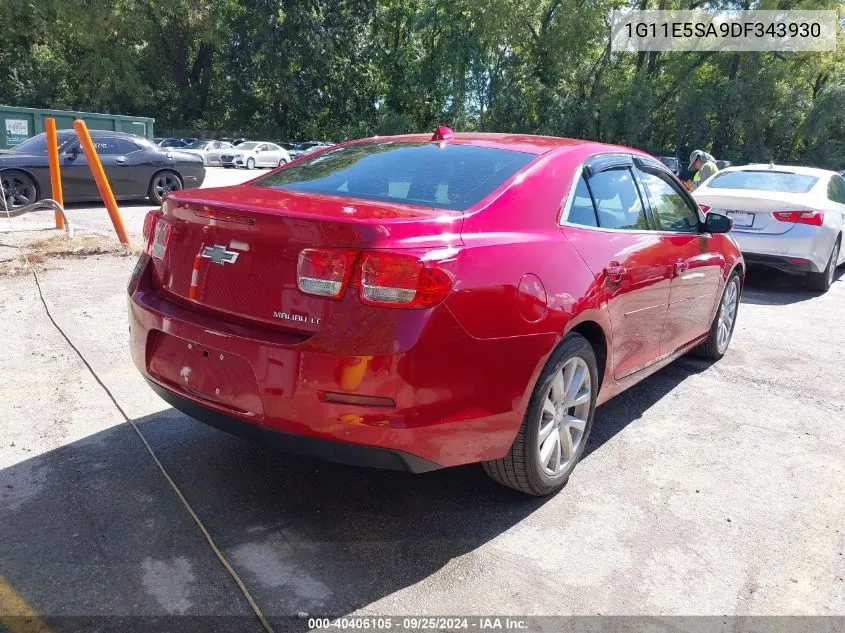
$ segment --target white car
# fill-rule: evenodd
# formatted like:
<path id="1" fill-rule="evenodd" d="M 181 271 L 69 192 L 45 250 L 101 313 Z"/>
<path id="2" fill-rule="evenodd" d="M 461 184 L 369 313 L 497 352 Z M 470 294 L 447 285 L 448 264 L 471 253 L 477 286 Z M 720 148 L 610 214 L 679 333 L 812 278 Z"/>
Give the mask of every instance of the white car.
<path id="1" fill-rule="evenodd" d="M 290 162 L 291 158 L 287 150 L 273 143 L 248 141 L 237 145 L 230 151 L 224 152 L 221 156 L 221 163 L 223 167 L 244 167 L 248 169 L 259 167 L 269 167 L 274 168 Z"/>
<path id="2" fill-rule="evenodd" d="M 223 152 L 233 147 L 231 143 L 223 141 L 196 140 L 178 151 L 196 154 L 202 157 L 204 165 L 220 165 L 220 157 Z"/>
<path id="3" fill-rule="evenodd" d="M 769 164 L 730 167 L 716 173 L 699 186 L 692 194 L 704 212 L 712 211 L 727 215 L 734 221 L 731 235 L 738 243 L 749 266 L 762 265 L 790 272 L 803 272 L 807 274 L 809 287 L 815 290 L 826 291 L 835 280 L 835 268 L 845 260 L 845 251 L 841 248 L 845 229 L 845 178 L 835 172 L 820 169 Z"/>

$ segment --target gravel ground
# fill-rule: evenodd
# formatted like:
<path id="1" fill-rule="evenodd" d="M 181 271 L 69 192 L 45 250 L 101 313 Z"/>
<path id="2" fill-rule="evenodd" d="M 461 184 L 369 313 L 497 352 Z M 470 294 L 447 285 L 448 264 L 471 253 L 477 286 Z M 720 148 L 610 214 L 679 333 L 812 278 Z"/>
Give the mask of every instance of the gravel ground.
<path id="1" fill-rule="evenodd" d="M 272 617 L 296 614 L 439 614 L 845 615 L 845 381 L 845 281 L 840 279 L 826 295 L 816 296 L 793 287 L 789 278 L 751 275 L 729 355 L 713 366 L 685 357 L 599 409 L 588 453 L 563 491 L 552 499 L 530 499 L 491 483 L 475 465 L 418 476 L 342 466 L 282 455 L 212 430 L 167 407 L 145 385 L 129 360 L 124 288 L 135 258 L 105 254 L 78 258 L 50 258 L 40 265 L 44 293 L 55 317 L 151 443 L 263 610 Z M 250 615 L 249 608 L 133 432 L 45 315 L 31 275 L 0 276 L 0 321 L 5 327 L 0 377 L 0 578 L 37 613 L 48 615 Z M 0 244 L 50 236 L 48 213 L 14 220 L 14 235 L 0 218 Z M 110 224 L 102 209 L 79 207 L 70 212 L 82 233 L 107 233 Z M 123 205 L 129 232 L 137 238 L 147 204 Z M 255 174 L 210 169 L 210 182 Z M 260 630 L 257 619 L 243 618 L 238 630 Z"/>

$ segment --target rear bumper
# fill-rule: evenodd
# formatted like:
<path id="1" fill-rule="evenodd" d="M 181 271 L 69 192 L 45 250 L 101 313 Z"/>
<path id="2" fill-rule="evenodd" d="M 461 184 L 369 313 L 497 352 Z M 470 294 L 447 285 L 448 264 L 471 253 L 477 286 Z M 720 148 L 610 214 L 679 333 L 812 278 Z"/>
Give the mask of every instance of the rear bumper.
<path id="1" fill-rule="evenodd" d="M 148 384 L 163 400 L 178 410 L 195 419 L 230 434 L 277 448 L 286 452 L 313 457 L 346 464 L 421 473 L 439 469 L 441 466 L 411 454 L 400 451 L 368 446 L 337 442 L 286 433 L 254 424 L 216 410 L 201 405 L 166 388 L 147 377 Z"/>
<path id="2" fill-rule="evenodd" d="M 435 468 L 496 459 L 506 454 L 521 424 L 533 384 L 556 340 L 553 335 L 481 340 L 470 337 L 443 305 L 428 311 L 383 310 L 362 315 L 356 328 L 328 322 L 313 336 L 285 333 L 284 328 L 253 327 L 222 318 L 215 314 L 166 299 L 155 289 L 146 256 L 142 257 L 130 287 L 129 307 L 130 345 L 134 364 L 160 395 L 177 409 L 217 427 L 290 450 L 348 463 L 421 472 Z M 382 406 L 334 399 L 337 394 L 383 399 Z"/>
<path id="3" fill-rule="evenodd" d="M 796 225 L 783 234 L 758 234 L 734 230 L 730 234 L 738 243 L 745 259 L 749 265 L 762 265 L 790 272 L 820 272 L 825 269 L 833 244 L 834 235 L 820 227 L 805 225 Z"/>

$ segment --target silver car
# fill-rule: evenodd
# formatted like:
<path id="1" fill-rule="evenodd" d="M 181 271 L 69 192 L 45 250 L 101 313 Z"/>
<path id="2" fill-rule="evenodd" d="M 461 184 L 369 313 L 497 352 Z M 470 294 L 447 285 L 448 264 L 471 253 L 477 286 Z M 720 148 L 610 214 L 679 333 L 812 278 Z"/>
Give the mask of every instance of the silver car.
<path id="1" fill-rule="evenodd" d="M 203 164 L 208 166 L 213 165 L 220 165 L 220 155 L 233 147 L 231 143 L 225 141 L 203 140 L 196 140 L 180 150 L 181 151 L 191 153 L 198 155 L 203 158 Z"/>
<path id="2" fill-rule="evenodd" d="M 789 272 L 805 272 L 811 289 L 826 291 L 835 280 L 835 268 L 845 260 L 845 251 L 841 248 L 845 226 L 845 178 L 835 172 L 820 169 L 769 164 L 730 167 L 716 173 L 698 187 L 692 194 L 704 211 L 713 211 L 728 215 L 733 221 L 732 237 L 736 239 L 749 265 L 764 265 Z"/>
<path id="3" fill-rule="evenodd" d="M 248 141 L 240 144 L 221 154 L 221 163 L 223 167 L 244 167 L 248 169 L 259 167 L 269 167 L 274 168 L 290 162 L 291 156 L 285 149 L 273 143 Z"/>

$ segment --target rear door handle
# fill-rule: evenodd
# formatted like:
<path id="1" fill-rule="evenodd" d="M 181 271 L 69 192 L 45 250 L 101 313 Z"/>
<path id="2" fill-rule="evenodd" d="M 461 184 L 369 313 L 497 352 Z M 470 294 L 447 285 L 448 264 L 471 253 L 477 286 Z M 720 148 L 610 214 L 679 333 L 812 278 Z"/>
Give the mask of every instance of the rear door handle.
<path id="1" fill-rule="evenodd" d="M 605 267 L 603 271 L 607 279 L 612 282 L 620 282 L 627 272 L 627 269 L 623 266 L 613 261 L 609 266 Z"/>
<path id="2" fill-rule="evenodd" d="M 688 262 L 684 261 L 676 261 L 673 268 L 674 270 L 674 276 L 679 276 L 689 268 Z"/>

